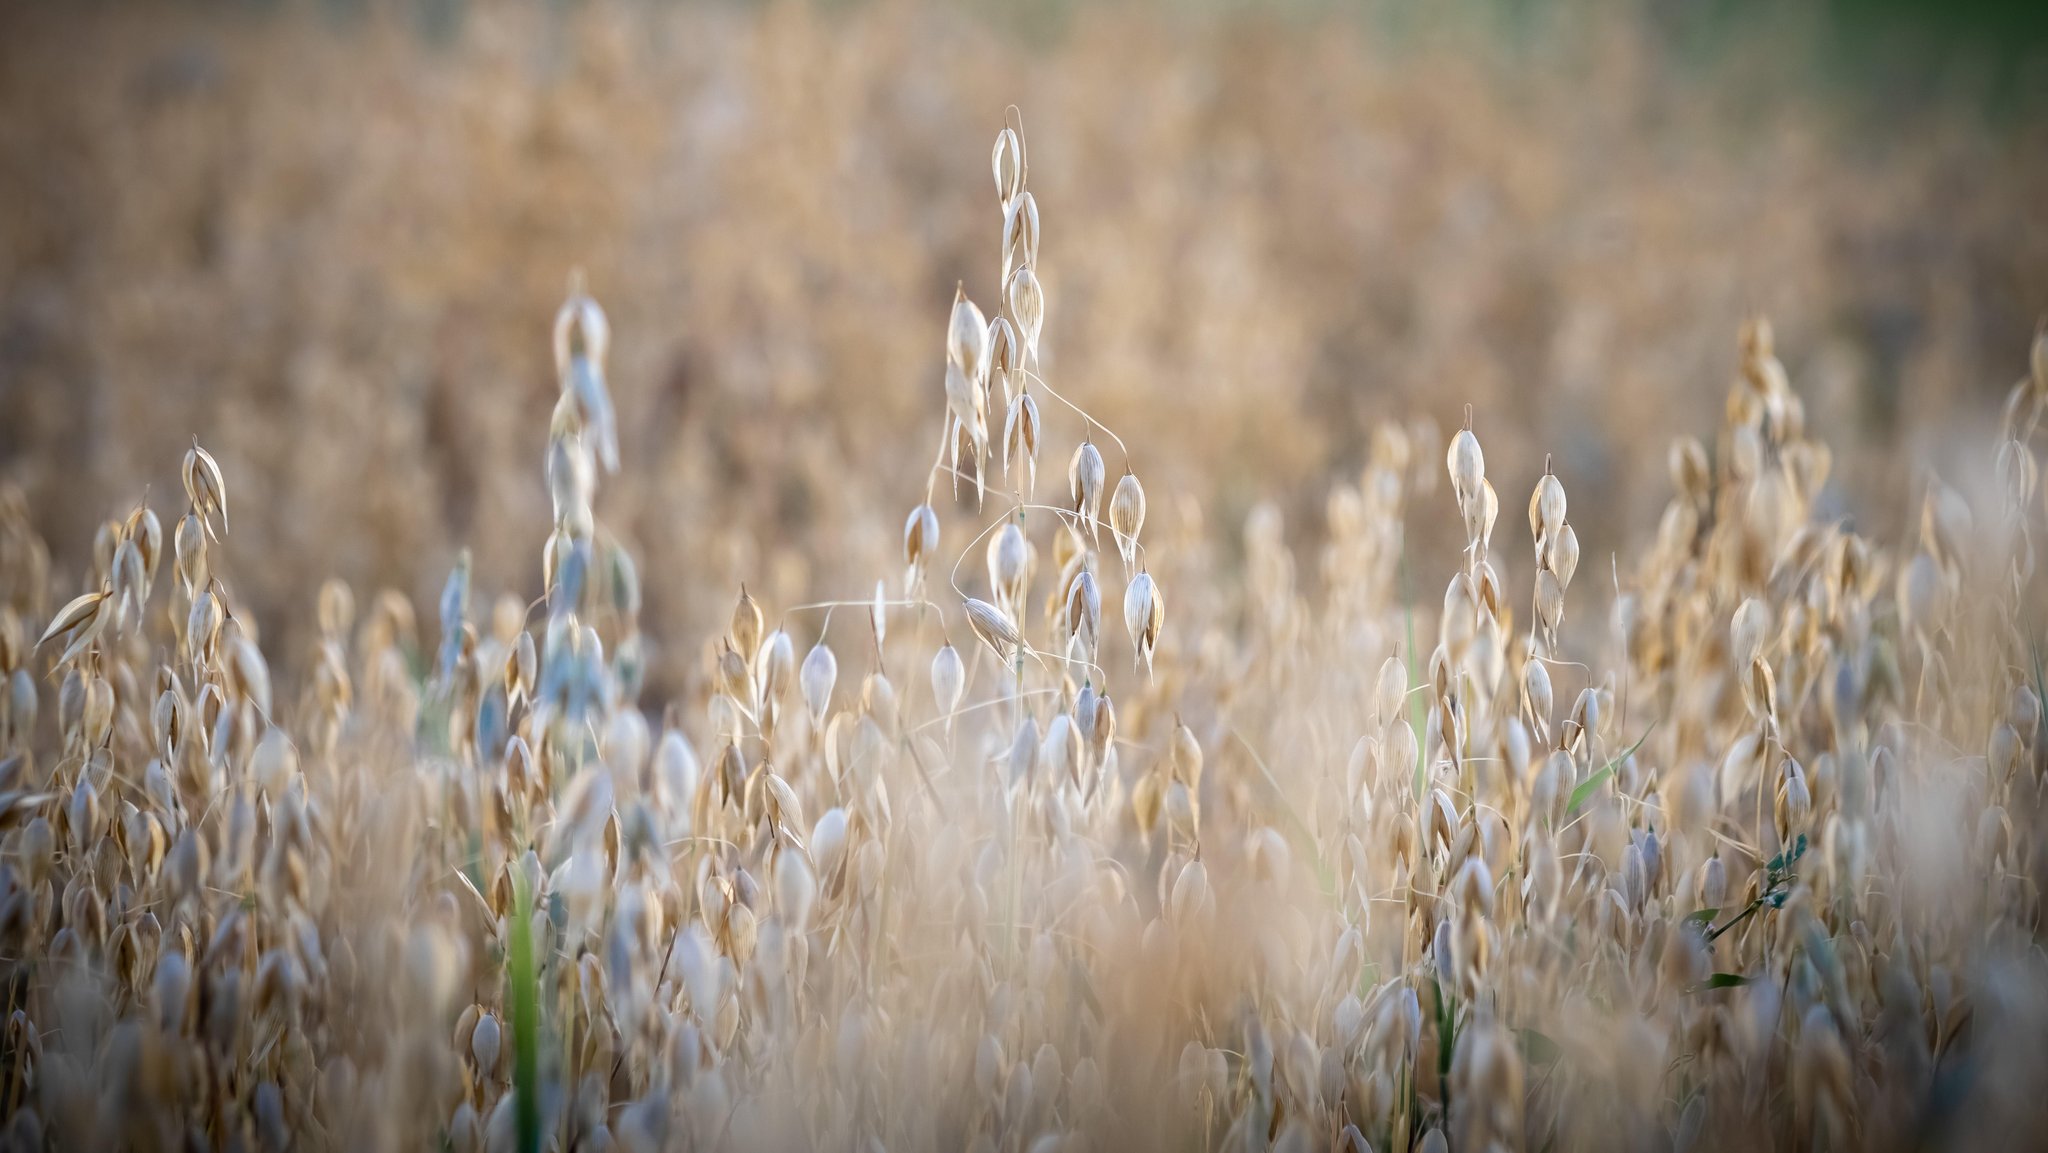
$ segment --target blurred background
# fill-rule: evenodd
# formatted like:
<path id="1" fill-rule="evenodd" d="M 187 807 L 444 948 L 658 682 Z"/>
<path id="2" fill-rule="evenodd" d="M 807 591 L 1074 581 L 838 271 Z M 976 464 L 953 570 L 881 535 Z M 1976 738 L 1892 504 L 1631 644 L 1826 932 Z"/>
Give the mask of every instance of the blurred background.
<path id="1" fill-rule="evenodd" d="M 602 488 L 598 516 L 642 557 L 658 690 L 685 680 L 744 577 L 772 604 L 864 592 L 900 568 L 900 533 L 941 433 L 944 323 L 956 281 L 986 303 L 997 293 L 1000 221 L 987 157 L 1008 105 L 1021 110 L 1042 224 L 1049 381 L 1124 434 L 1158 511 L 1218 538 L 1226 567 L 1248 510 L 1275 501 L 1296 544 L 1314 547 L 1330 483 L 1355 476 L 1375 422 L 1425 416 L 1448 432 L 1471 406 L 1511 528 L 1548 453 L 1566 479 L 1589 562 L 1650 533 L 1665 497 L 1669 438 L 1715 427 L 1746 316 L 1767 314 L 1811 424 L 1835 447 L 1831 507 L 1883 532 L 1911 517 L 1927 469 L 1968 477 L 2006 390 L 2048 305 L 2048 95 L 2041 4 L 1493 3 L 1489 4 L 737 2 L 241 2 L 0 4 L 0 480 L 24 491 L 67 586 L 85 572 L 95 528 L 149 492 L 174 507 L 179 456 L 197 434 L 227 473 L 232 531 L 217 562 L 289 678 L 302 667 L 319 577 L 400 588 L 428 606 L 460 546 L 473 547 L 481 586 L 537 594 L 549 517 L 541 454 L 555 394 L 548 326 L 574 267 L 610 313 L 624 471 Z M 1457 522 L 1441 487 L 1412 530 L 1426 549 Z M 1071 434 L 1048 437 L 1039 493 L 1062 489 Z M 948 550 L 964 544 L 970 505 L 949 520 Z"/>

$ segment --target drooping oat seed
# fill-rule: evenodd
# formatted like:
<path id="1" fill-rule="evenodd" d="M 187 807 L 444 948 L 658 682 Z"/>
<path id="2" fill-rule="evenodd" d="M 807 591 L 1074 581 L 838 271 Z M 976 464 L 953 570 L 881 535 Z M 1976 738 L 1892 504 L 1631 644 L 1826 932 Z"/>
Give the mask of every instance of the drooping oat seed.
<path id="1" fill-rule="evenodd" d="M 1075 512 L 1091 540 L 1097 539 L 1097 527 L 1105 480 L 1104 464 L 1100 453 L 1090 441 L 1085 440 L 1077 448 L 1069 466 L 1070 494 Z"/>
<path id="2" fill-rule="evenodd" d="M 929 504 L 919 504 L 906 518 L 903 539 L 903 552 L 906 568 L 905 585 L 906 595 L 915 595 L 922 585 L 926 566 L 936 554 L 939 544 L 939 523 L 935 512 Z"/>
<path id="3" fill-rule="evenodd" d="M 1163 599 L 1149 573 L 1141 569 L 1129 582 L 1124 601 L 1124 617 L 1134 648 L 1134 668 L 1142 668 L 1149 678 L 1152 670 L 1153 656 L 1164 621 Z"/>
<path id="4" fill-rule="evenodd" d="M 965 598 L 964 607 L 970 624 L 980 639 L 993 650 L 1000 662 L 1007 663 L 1022 644 L 1021 637 L 1012 621 L 996 606 L 974 598 Z"/>
<path id="5" fill-rule="evenodd" d="M 227 510 L 224 480 L 219 465 L 212 455 L 200 446 L 196 438 L 184 457 L 181 479 L 193 509 L 203 520 L 208 538 L 216 538 L 210 519 L 217 514 L 221 521 L 221 532 L 227 532 Z"/>
<path id="6" fill-rule="evenodd" d="M 822 726 L 831 698 L 838 671 L 836 657 L 822 637 L 806 655 L 799 673 L 801 691 L 814 726 Z"/>
<path id="7" fill-rule="evenodd" d="M 949 730 L 965 690 L 965 666 L 954 646 L 949 642 L 943 644 L 933 658 L 930 675 L 935 704 L 940 715 L 945 718 Z"/>

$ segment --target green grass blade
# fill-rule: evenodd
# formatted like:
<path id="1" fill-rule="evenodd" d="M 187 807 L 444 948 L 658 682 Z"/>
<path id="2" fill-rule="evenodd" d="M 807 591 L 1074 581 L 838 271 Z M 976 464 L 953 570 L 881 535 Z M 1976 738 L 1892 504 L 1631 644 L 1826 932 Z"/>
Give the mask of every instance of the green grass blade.
<path id="1" fill-rule="evenodd" d="M 541 1145 L 538 1088 L 538 989 L 531 929 L 532 903 L 524 872 L 516 872 L 513 916 L 510 931 L 509 977 L 512 997 L 512 1024 L 515 1049 L 514 1083 L 517 1147 L 520 1153 L 538 1153 Z"/>
<path id="2" fill-rule="evenodd" d="M 1601 769 L 1590 775 L 1573 790 L 1569 797 L 1567 809 L 1568 814 L 1577 812 L 1603 781 L 1614 774 L 1620 764 L 1637 751 L 1656 728 L 1654 721 L 1633 745 L 1607 762 Z"/>

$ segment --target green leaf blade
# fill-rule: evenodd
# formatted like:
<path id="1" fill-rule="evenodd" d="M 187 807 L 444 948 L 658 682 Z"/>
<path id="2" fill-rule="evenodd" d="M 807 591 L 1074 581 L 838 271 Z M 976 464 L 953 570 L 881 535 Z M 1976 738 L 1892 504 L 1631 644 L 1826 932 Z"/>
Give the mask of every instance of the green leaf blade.
<path id="1" fill-rule="evenodd" d="M 1639 750 L 1656 728 L 1654 721 L 1631 746 L 1610 760 L 1600 769 L 1590 775 L 1573 790 L 1568 799 L 1567 813 L 1576 813 L 1606 779 L 1614 775 L 1620 764 Z"/>

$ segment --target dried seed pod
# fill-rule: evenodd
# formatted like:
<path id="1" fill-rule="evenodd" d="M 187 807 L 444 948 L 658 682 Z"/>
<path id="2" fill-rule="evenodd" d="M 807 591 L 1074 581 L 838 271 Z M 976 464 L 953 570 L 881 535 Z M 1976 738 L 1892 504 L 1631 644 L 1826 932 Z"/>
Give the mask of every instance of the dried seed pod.
<path id="1" fill-rule="evenodd" d="M 953 715 L 957 710 L 965 689 L 965 666 L 955 647 L 947 640 L 933 657 L 930 674 L 935 703 L 940 715 L 946 718 L 947 727 L 950 732 Z"/>
<path id="2" fill-rule="evenodd" d="M 1132 788 L 1129 799 L 1131 816 L 1138 831 L 1149 842 L 1163 807 L 1164 789 L 1161 780 L 1154 774 L 1146 774 L 1140 778 Z"/>
<path id="3" fill-rule="evenodd" d="M 203 520 L 196 511 L 181 518 L 174 537 L 176 569 L 180 584 L 189 598 L 208 582 L 210 575 L 207 553 L 207 531 Z"/>
<path id="4" fill-rule="evenodd" d="M 1499 576 L 1490 561 L 1481 560 L 1474 568 L 1472 589 L 1475 611 L 1482 616 L 1480 623 L 1501 621 L 1507 612 Z"/>
<path id="5" fill-rule="evenodd" d="M 751 706 L 753 682 L 746 661 L 729 641 L 721 641 L 715 659 L 716 684 L 720 694 L 745 706 Z"/>
<path id="6" fill-rule="evenodd" d="M 587 293 L 581 269 L 571 275 L 568 295 L 558 310 L 553 323 L 553 349 L 558 375 L 567 377 L 573 358 L 584 357 L 601 367 L 606 361 L 610 335 L 608 322 L 602 309 Z"/>
<path id="7" fill-rule="evenodd" d="M 1738 668 L 1746 667 L 1763 656 L 1764 647 L 1771 628 L 1771 613 L 1769 607 L 1757 597 L 1746 598 L 1734 613 L 1730 628 L 1730 658 Z"/>
<path id="8" fill-rule="evenodd" d="M 508 694 L 518 699 L 530 699 L 537 686 L 537 676 L 538 658 L 532 634 L 522 630 L 513 643 L 507 657 L 504 677 Z"/>
<path id="9" fill-rule="evenodd" d="M 354 598 L 349 586 L 338 578 L 330 578 L 322 585 L 317 598 L 317 620 L 323 640 L 342 642 L 353 624 L 355 613 Z"/>
<path id="10" fill-rule="evenodd" d="M 150 999 L 158 1027 L 173 1037 L 182 1034 L 191 1012 L 192 977 L 189 960 L 181 951 L 167 950 L 157 961 L 151 980 Z"/>
<path id="11" fill-rule="evenodd" d="M 1745 700 L 1752 717 L 1762 723 L 1774 723 L 1777 716 L 1775 685 L 1775 675 L 1770 664 L 1766 660 L 1758 659 L 1751 662 L 1748 674 L 1744 682 Z"/>
<path id="12" fill-rule="evenodd" d="M 110 519 L 101 523 L 93 538 L 91 572 L 93 579 L 101 581 L 110 580 L 115 552 L 124 539 L 124 531 L 121 523 Z"/>
<path id="13" fill-rule="evenodd" d="M 1073 714 L 1076 727 L 1085 740 L 1092 740 L 1092 735 L 1100 702 L 1100 698 L 1093 686 L 1092 682 L 1084 682 L 1083 686 L 1075 696 Z"/>
<path id="14" fill-rule="evenodd" d="M 750 659 L 760 652 L 765 630 L 765 620 L 760 607 L 742 583 L 732 617 L 729 637 L 732 646 L 745 658 Z"/>
<path id="15" fill-rule="evenodd" d="M 117 619 L 114 627 L 118 630 L 125 628 L 126 621 L 139 622 L 150 591 L 150 582 L 140 548 L 134 540 L 124 540 L 115 551 L 111 565 L 109 587 Z"/>
<path id="16" fill-rule="evenodd" d="M 596 462 L 602 465 L 606 473 L 615 474 L 619 468 L 617 421 L 603 373 L 601 362 L 578 354 L 572 358 L 563 381 L 564 390 L 560 404 L 574 414 L 572 418 L 558 422 L 558 428 L 565 432 L 573 429 L 587 431 L 593 440 Z M 584 505 L 588 505 L 589 491 L 587 487 L 582 495 Z M 580 451 L 583 437 L 576 435 L 575 440 Z M 594 475 L 587 483 L 594 488 Z M 587 466 L 589 455 L 585 451 L 584 458 Z"/>
<path id="17" fill-rule="evenodd" d="M 1561 591 L 1567 590 L 1574 574 L 1580 557 L 1579 545 L 1574 528 L 1567 522 L 1560 528 L 1553 550 L 1551 567 L 1557 576 Z"/>
<path id="18" fill-rule="evenodd" d="M 1553 636 L 1561 621 L 1564 608 L 1564 589 L 1560 576 L 1548 569 L 1538 571 L 1535 585 L 1534 608 L 1537 616 L 1547 635 Z"/>
<path id="19" fill-rule="evenodd" d="M 1716 855 L 1708 858 L 1699 868 L 1695 888 L 1695 899 L 1702 908 L 1718 909 L 1723 906 L 1727 895 L 1727 881 L 1725 867 L 1720 856 Z"/>
<path id="20" fill-rule="evenodd" d="M 1705 448 L 1696 437 L 1683 436 L 1673 440 L 1667 458 L 1667 464 L 1672 483 L 1680 498 L 1689 504 L 1700 505 L 1706 502 L 1711 493 L 1712 475 Z"/>
<path id="21" fill-rule="evenodd" d="M 1468 541 L 1468 550 L 1475 559 L 1486 555 L 1490 546 L 1490 536 L 1497 518 L 1499 505 L 1497 494 L 1490 481 L 1482 479 L 1475 497 L 1465 508 L 1464 518 Z"/>
<path id="22" fill-rule="evenodd" d="M 1077 449 L 1070 463 L 1069 473 L 1070 489 L 1074 509 L 1091 540 L 1098 538 L 1098 519 L 1105 480 L 1105 467 L 1100 453 L 1090 441 L 1085 440 Z"/>
<path id="23" fill-rule="evenodd" d="M 964 608 L 970 624 L 978 637 L 994 651 L 999 661 L 1006 663 L 1021 649 L 1022 639 L 1015 626 L 1005 614 L 995 606 L 974 598 L 966 598 Z"/>
<path id="24" fill-rule="evenodd" d="M 808 928 L 818 889 L 817 881 L 803 852 L 793 847 L 785 846 L 777 850 L 773 860 L 773 879 L 777 911 L 788 926 L 800 932 Z"/>
<path id="25" fill-rule="evenodd" d="M 194 829 L 188 826 L 176 838 L 166 858 L 166 871 L 171 895 L 177 899 L 201 899 L 202 887 L 210 873 L 210 852 L 205 839 Z"/>
<path id="26" fill-rule="evenodd" d="M 1042 287 L 1028 263 L 1014 269 L 1006 282 L 1005 299 L 1009 315 L 1015 318 L 1018 331 L 1025 347 L 1034 358 L 1037 354 L 1043 325 L 1045 307 Z"/>
<path id="27" fill-rule="evenodd" d="M 227 532 L 228 522 L 224 480 L 219 465 L 210 453 L 201 447 L 195 437 L 192 447 L 184 456 L 181 478 L 193 510 L 205 521 L 207 536 L 216 538 L 210 519 L 217 513 L 221 520 L 221 532 Z"/>
<path id="28" fill-rule="evenodd" d="M 1084 728 L 1082 734 L 1093 756 L 1093 764 L 1103 765 L 1115 738 L 1116 724 L 1115 708 L 1109 695 L 1105 693 L 1097 697 L 1089 722 Z"/>
<path id="29" fill-rule="evenodd" d="M 89 780 L 81 779 L 72 793 L 67 810 L 67 825 L 69 832 L 70 852 L 73 857 L 82 859 L 98 842 L 101 835 L 101 818 L 103 812 L 97 792 Z"/>
<path id="30" fill-rule="evenodd" d="M 1007 316 L 998 315 L 989 322 L 988 345 L 988 404 L 993 405 L 996 389 L 1000 388 L 1005 407 L 1009 406 L 1022 391 L 1025 384 L 1025 354 L 1016 327 Z"/>
<path id="31" fill-rule="evenodd" d="M 978 500 L 985 487 L 985 463 L 989 441 L 985 373 L 979 373 L 949 359 L 944 378 L 949 415 L 941 460 L 949 459 L 953 489 L 957 495 L 961 469 L 963 440 L 976 465 L 975 480 Z M 986 342 L 985 332 L 981 342 Z"/>
<path id="32" fill-rule="evenodd" d="M 1524 712 L 1531 727 L 1542 740 L 1548 740 L 1554 703 L 1552 683 L 1547 666 L 1543 660 L 1532 657 L 1523 664 L 1523 692 Z"/>
<path id="33" fill-rule="evenodd" d="M 830 890 L 846 857 L 849 833 L 849 819 L 845 809 L 835 807 L 822 814 L 810 834 L 808 845 L 819 882 Z"/>
<path id="34" fill-rule="evenodd" d="M 1040 221 L 1033 194 L 1027 189 L 1023 189 L 1006 208 L 1003 230 L 1003 277 L 1005 284 L 1017 269 L 1035 266 L 1040 236 Z"/>
<path id="35" fill-rule="evenodd" d="M 156 513 L 145 504 L 139 504 L 131 513 L 123 527 L 123 538 L 135 543 L 144 560 L 146 579 L 153 582 L 159 570 L 165 542 L 164 531 Z"/>
<path id="36" fill-rule="evenodd" d="M 763 641 L 755 662 L 759 684 L 759 695 L 764 704 L 772 707 L 780 702 L 796 679 L 797 671 L 792 642 L 785 630 L 777 629 Z"/>
<path id="37" fill-rule="evenodd" d="M 1040 414 L 1034 398 L 1029 393 L 1019 392 L 1009 403 L 1005 425 L 1003 461 L 1006 475 L 1013 466 L 1024 471 L 1026 493 L 1035 490 L 1035 470 L 1040 438 Z"/>
<path id="38" fill-rule="evenodd" d="M 834 654 L 822 637 L 808 653 L 802 665 L 799 675 L 801 691 L 814 725 L 822 725 L 837 677 L 837 662 Z"/>
<path id="39" fill-rule="evenodd" d="M 555 526 L 568 535 L 579 538 L 591 536 L 595 528 L 593 505 L 596 485 L 595 462 L 580 436 L 566 430 L 559 419 L 549 441 L 545 468 Z M 565 395 L 563 403 L 568 404 L 569 398 Z"/>
<path id="40" fill-rule="evenodd" d="M 1149 679 L 1152 669 L 1152 658 L 1164 620 L 1163 599 L 1150 575 L 1142 569 L 1128 584 L 1124 604 L 1124 618 L 1134 646 L 1134 670 L 1142 667 Z"/>
<path id="41" fill-rule="evenodd" d="M 1791 845 L 1794 836 L 1806 831 L 1812 811 L 1812 801 L 1805 772 L 1797 761 L 1787 758 L 1782 765 L 1774 794 L 1773 816 L 1780 844 Z"/>
<path id="42" fill-rule="evenodd" d="M 1023 189 L 1026 178 L 1025 158 L 1022 139 L 1013 128 L 1006 126 L 997 136 L 992 155 L 992 168 L 1001 206 L 1008 208 Z"/>
<path id="43" fill-rule="evenodd" d="M 1121 554 L 1126 572 L 1135 567 L 1138 538 L 1146 516 L 1146 500 L 1143 488 L 1134 473 L 1127 471 L 1120 480 L 1112 496 L 1110 506 L 1110 524 Z"/>
<path id="44" fill-rule="evenodd" d="M 1082 783 L 1083 741 L 1069 714 L 1061 712 L 1055 714 L 1047 726 L 1040 752 L 1040 762 L 1051 780 Z"/>
<path id="45" fill-rule="evenodd" d="M 1530 500 L 1529 515 L 1532 537 L 1535 541 L 1537 565 L 1541 566 L 1547 563 L 1550 544 L 1564 523 L 1567 503 L 1563 487 L 1554 474 L 1547 470 L 1538 482 Z"/>
<path id="46" fill-rule="evenodd" d="M 64 638 L 65 646 L 58 660 L 58 665 L 64 665 L 93 644 L 106 627 L 114 607 L 110 602 L 110 593 L 103 589 L 98 592 L 85 594 L 66 604 L 52 619 L 37 643 L 37 649 L 57 638 Z"/>
<path id="47" fill-rule="evenodd" d="M 1409 688 L 1407 667 L 1399 656 L 1389 656 L 1382 664 L 1375 683 L 1373 702 L 1373 718 L 1376 723 L 1384 725 L 1401 716 Z"/>
<path id="48" fill-rule="evenodd" d="M 949 362 L 960 368 L 970 383 L 980 385 L 985 379 L 989 349 L 988 322 L 978 307 L 964 295 L 964 282 L 958 283 L 949 323 L 947 347 Z"/>
<path id="49" fill-rule="evenodd" d="M 104 677 L 92 673 L 83 679 L 82 706 L 80 710 L 78 729 L 86 748 L 103 748 L 112 734 L 115 703 L 113 689 Z"/>
<path id="50" fill-rule="evenodd" d="M 986 551 L 990 585 L 995 604 L 1014 620 L 1022 617 L 1030 573 L 1031 549 L 1018 522 L 1013 519 L 991 538 Z"/>
<path id="51" fill-rule="evenodd" d="M 194 600 L 187 616 L 185 639 L 188 658 L 197 663 L 212 664 L 217 650 L 218 635 L 225 619 L 225 613 L 219 599 L 211 589 L 202 591 Z"/>
<path id="52" fill-rule="evenodd" d="M 256 644 L 237 630 L 225 651 L 227 679 L 239 699 L 253 703 L 260 713 L 269 715 L 271 703 L 271 681 L 267 664 Z"/>
<path id="53" fill-rule="evenodd" d="M 1600 693 L 1590 686 L 1579 692 L 1567 722 L 1566 731 L 1576 738 L 1590 740 L 1599 736 L 1602 714 L 1602 699 Z"/>
<path id="54" fill-rule="evenodd" d="M 1172 922 L 1176 928 L 1184 932 L 1200 932 L 1215 907 L 1204 864 L 1198 858 L 1190 860 L 1180 871 L 1173 885 L 1169 907 Z"/>
<path id="55" fill-rule="evenodd" d="M 1440 623 L 1440 645 L 1454 662 L 1462 659 L 1473 638 L 1476 629 L 1477 605 L 1472 582 L 1465 572 L 1457 572 L 1446 586 Z M 1444 695 L 1440 689 L 1438 696 Z"/>
<path id="56" fill-rule="evenodd" d="M 90 671 L 72 667 L 64 671 L 64 678 L 60 685 L 58 701 L 58 715 L 59 727 L 66 739 L 67 744 L 74 744 L 78 741 L 81 730 L 86 696 L 86 678 Z"/>
<path id="57" fill-rule="evenodd" d="M 1065 635 L 1079 644 L 1086 660 L 1092 662 L 1099 637 L 1101 603 L 1099 587 L 1093 573 L 1084 568 L 1076 573 L 1066 590 L 1063 615 L 1063 630 Z"/>
<path id="58" fill-rule="evenodd" d="M 935 512 L 929 504 L 921 504 L 912 510 L 905 523 L 903 548 L 906 566 L 905 588 L 907 593 L 914 593 L 922 584 L 924 574 L 930 559 L 936 556 L 939 545 L 939 523 Z"/>
<path id="59" fill-rule="evenodd" d="M 1473 506 L 1479 498 L 1481 487 L 1485 480 L 1484 456 L 1477 438 L 1469 427 L 1460 430 L 1452 439 L 1446 454 L 1446 464 L 1454 496 L 1462 510 Z"/>
<path id="60" fill-rule="evenodd" d="M 1204 761 L 1203 752 L 1192 730 L 1186 724 L 1177 722 L 1170 748 L 1171 761 L 1176 778 L 1186 784 L 1191 793 L 1199 791 Z"/>
<path id="61" fill-rule="evenodd" d="M 497 1076 L 499 1060 L 502 1052 L 500 1027 L 495 1016 L 487 1011 L 480 1014 L 472 1031 L 468 1049 L 481 1078 L 494 1081 Z"/>
<path id="62" fill-rule="evenodd" d="M 1555 847 L 1548 832 L 1537 832 L 1532 829 L 1527 845 L 1524 864 L 1524 877 L 1521 890 L 1526 919 L 1540 925 L 1549 921 L 1555 913 L 1562 890 L 1562 870 Z"/>
<path id="63" fill-rule="evenodd" d="M 2032 740 L 2038 732 L 2042 721 L 2042 708 L 2040 699 L 2029 685 L 2021 684 L 2013 687 L 2007 709 L 2007 721 L 2023 740 Z"/>
<path id="64" fill-rule="evenodd" d="M 1424 844 L 1434 856 L 1440 859 L 1447 857 L 1458 836 L 1460 824 L 1456 808 L 1444 787 L 1439 785 L 1432 788 L 1425 807 L 1423 835 Z"/>
<path id="65" fill-rule="evenodd" d="M 1037 770 L 1040 747 L 1040 738 L 1035 719 L 1027 714 L 1019 723 L 1012 739 L 1007 757 L 1005 782 L 1010 789 L 1029 788 Z"/>

